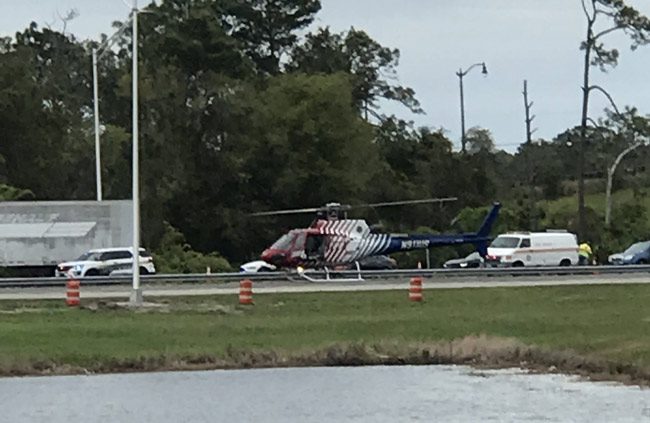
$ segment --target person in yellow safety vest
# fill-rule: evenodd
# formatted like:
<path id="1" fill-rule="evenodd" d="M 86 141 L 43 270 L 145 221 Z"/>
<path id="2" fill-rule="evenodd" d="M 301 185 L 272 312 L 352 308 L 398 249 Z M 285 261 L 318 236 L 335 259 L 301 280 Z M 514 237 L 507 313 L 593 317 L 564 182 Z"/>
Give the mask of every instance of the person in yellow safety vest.
<path id="1" fill-rule="evenodd" d="M 591 258 L 593 253 L 591 248 L 589 244 L 585 242 L 579 245 L 579 264 L 582 265 L 587 265 L 591 263 Z"/>

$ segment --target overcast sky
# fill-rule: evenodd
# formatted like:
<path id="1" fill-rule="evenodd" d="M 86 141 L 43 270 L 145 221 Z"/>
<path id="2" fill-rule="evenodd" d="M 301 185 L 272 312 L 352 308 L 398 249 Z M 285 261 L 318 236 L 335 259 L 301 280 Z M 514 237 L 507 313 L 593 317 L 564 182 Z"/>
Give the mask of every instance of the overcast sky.
<path id="1" fill-rule="evenodd" d="M 486 62 L 489 73 L 485 78 L 477 67 L 464 77 L 466 127 L 480 126 L 491 130 L 498 145 L 512 152 L 525 138 L 524 114 L 522 90 L 524 78 L 528 80 L 529 98 L 533 103 L 535 138 L 551 139 L 560 132 L 579 123 L 582 69 L 579 45 L 585 33 L 584 15 L 579 0 L 321 0 L 322 8 L 313 26 L 329 26 L 337 32 L 354 27 L 365 31 L 384 46 L 400 49 L 399 83 L 413 88 L 426 114 L 414 116 L 401 106 L 385 106 L 384 111 L 414 121 L 417 125 L 443 129 L 458 146 L 460 137 L 459 87 L 456 72 L 478 62 Z M 129 11 L 125 4 L 132 0 L 0 0 L 0 35 L 10 35 L 23 29 L 32 21 L 61 30 L 62 26 L 56 15 L 76 8 L 80 15 L 68 24 L 67 30 L 79 38 L 98 38 L 100 33 L 112 33 L 111 21 L 125 19 Z M 633 104 L 644 114 L 650 114 L 650 45 L 631 53 L 624 37 L 615 34 L 605 39 L 606 45 L 619 48 L 621 52 L 620 65 L 606 74 L 594 69 L 592 81 L 606 88 L 620 107 Z M 599 117 L 607 102 L 596 93 L 591 108 L 591 117 Z M 630 4 L 650 16 L 650 0 L 628 0 Z M 139 0 L 141 6 L 149 2 Z"/>

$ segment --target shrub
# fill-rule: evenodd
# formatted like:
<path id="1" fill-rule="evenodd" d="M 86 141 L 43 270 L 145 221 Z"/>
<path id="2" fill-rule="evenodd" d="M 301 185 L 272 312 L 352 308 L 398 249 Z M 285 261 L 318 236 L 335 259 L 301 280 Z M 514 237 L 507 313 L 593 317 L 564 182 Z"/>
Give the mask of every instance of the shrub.
<path id="1" fill-rule="evenodd" d="M 229 262 L 217 252 L 211 252 L 206 254 L 192 250 L 191 246 L 186 242 L 185 237 L 182 233 L 167 222 L 164 222 L 165 231 L 159 247 L 153 254 L 157 266 L 160 273 L 204 273 L 209 266 L 211 272 L 228 272 L 234 270 Z"/>

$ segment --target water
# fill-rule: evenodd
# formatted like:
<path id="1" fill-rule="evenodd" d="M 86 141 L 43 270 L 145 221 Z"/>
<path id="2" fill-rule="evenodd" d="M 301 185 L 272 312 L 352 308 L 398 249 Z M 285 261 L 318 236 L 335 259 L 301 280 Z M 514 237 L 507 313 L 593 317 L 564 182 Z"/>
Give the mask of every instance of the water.
<path id="1" fill-rule="evenodd" d="M 561 375 L 532 375 L 516 370 L 480 371 L 458 366 L 395 366 L 391 367 L 303 368 L 186 372 L 14 378 L 0 379 L 0 421 L 64 423 L 77 422 L 289 422 L 402 422 L 406 421 L 499 422 L 650 422 L 650 390 L 607 383 L 592 383 Z"/>

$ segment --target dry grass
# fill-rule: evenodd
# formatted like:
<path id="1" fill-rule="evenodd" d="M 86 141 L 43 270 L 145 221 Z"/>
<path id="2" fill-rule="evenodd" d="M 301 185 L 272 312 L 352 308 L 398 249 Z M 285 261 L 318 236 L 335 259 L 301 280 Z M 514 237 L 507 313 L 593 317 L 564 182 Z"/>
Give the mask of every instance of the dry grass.
<path id="1" fill-rule="evenodd" d="M 619 364 L 595 358 L 583 357 L 572 351 L 553 351 L 543 348 L 525 345 L 515 339 L 481 336 L 469 336 L 448 342 L 433 342 L 401 345 L 394 343 L 367 344 L 355 343 L 334 344 L 321 349 L 307 349 L 291 352 L 275 350 L 248 350 L 228 349 L 224 357 L 204 354 L 187 356 L 163 355 L 111 360 L 88 367 L 84 367 L 50 361 L 30 361 L 18 360 L 0 363 L 0 376 L 91 374 L 98 373 L 168 371 L 286 367 L 390 365 L 467 365 L 482 369 L 507 368 L 519 368 L 538 373 L 561 373 L 578 375 L 590 380 L 601 381 L 605 380 L 650 387 L 650 370 L 628 365 Z"/>

